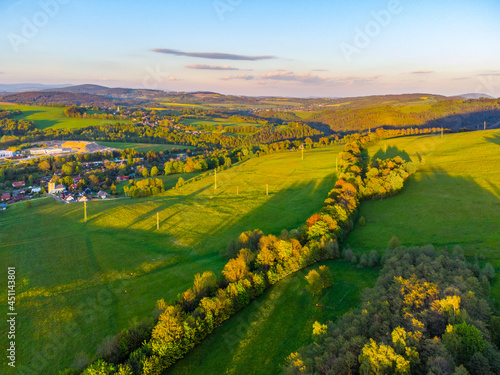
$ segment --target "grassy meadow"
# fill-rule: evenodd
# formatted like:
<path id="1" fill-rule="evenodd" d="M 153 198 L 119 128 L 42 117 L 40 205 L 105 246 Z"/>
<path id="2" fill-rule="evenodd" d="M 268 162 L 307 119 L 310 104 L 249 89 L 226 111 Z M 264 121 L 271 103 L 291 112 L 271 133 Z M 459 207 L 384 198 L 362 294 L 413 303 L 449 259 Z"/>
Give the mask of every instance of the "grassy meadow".
<path id="1" fill-rule="evenodd" d="M 479 255 L 500 270 L 500 130 L 485 131 L 445 135 L 444 138 L 434 135 L 392 139 L 387 141 L 387 156 L 399 155 L 408 160 L 412 160 L 420 167 L 415 176 L 411 178 L 398 196 L 382 201 L 369 201 L 361 204 L 360 215 L 366 219 L 366 225 L 362 227 L 358 225 L 345 242 L 346 246 L 358 252 L 385 248 L 393 234 L 398 237 L 402 245 L 423 245 L 431 243 L 438 247 L 454 248 L 457 244 L 464 249 L 467 256 Z M 385 143 L 381 142 L 369 149 L 370 156 L 385 158 Z M 500 301 L 500 282 L 493 284 L 492 293 L 498 305 Z"/>
<path id="2" fill-rule="evenodd" d="M 13 117 L 18 120 L 26 120 L 33 121 L 38 129 L 56 129 L 77 128 L 81 128 L 89 126 L 95 126 L 107 124 L 126 123 L 130 123 L 130 121 L 124 120 L 91 119 L 67 118 L 63 112 L 64 108 L 58 107 L 38 106 L 20 105 L 14 104 L 10 105 L 6 104 L 0 104 L 0 110 L 20 110 L 23 114 Z"/>
<path id="3" fill-rule="evenodd" d="M 96 347 L 108 336 L 151 314 L 158 299 L 171 300 L 190 286 L 196 273 L 208 270 L 220 271 L 226 260 L 218 255 L 226 248 L 228 241 L 244 231 L 258 228 L 267 233 L 279 234 L 282 229 L 292 229 L 302 224 L 313 213 L 319 209 L 334 182 L 335 158 L 341 146 L 311 150 L 302 161 L 299 153 L 282 153 L 249 160 L 217 174 L 218 188 L 214 193 L 214 176 L 208 176 L 183 187 L 149 199 L 136 200 L 128 199 L 87 203 L 88 223 L 83 223 L 83 206 L 79 204 L 61 204 L 49 199 L 34 200 L 30 209 L 23 203 L 14 204 L 0 214 L 0 263 L 17 268 L 17 309 L 18 313 L 17 370 L 6 374 L 17 374 L 23 369 L 35 374 L 49 374 L 93 356 Z M 0 297 L 0 308 L 6 310 L 6 295 Z M 156 230 L 156 212 L 160 214 L 160 231 Z M 5 266 L 0 272 L 5 281 L 7 270 Z M 269 196 L 266 195 L 265 183 L 269 183 Z"/>

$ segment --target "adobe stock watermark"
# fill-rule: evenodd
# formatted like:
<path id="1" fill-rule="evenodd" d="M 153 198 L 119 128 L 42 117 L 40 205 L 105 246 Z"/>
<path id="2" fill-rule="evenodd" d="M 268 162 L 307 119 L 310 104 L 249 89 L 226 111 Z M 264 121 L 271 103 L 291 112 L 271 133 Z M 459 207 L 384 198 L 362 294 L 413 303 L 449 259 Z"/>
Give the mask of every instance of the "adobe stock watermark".
<path id="1" fill-rule="evenodd" d="M 500 98 L 500 73 L 490 74 L 480 75 L 478 78 L 478 85 L 475 91 L 477 93 L 486 94 L 494 98 Z"/>
<path id="2" fill-rule="evenodd" d="M 51 19 L 55 18 L 59 14 L 61 6 L 67 4 L 72 0 L 40 0 L 38 3 L 40 9 L 34 13 L 31 17 L 24 17 L 21 19 L 22 25 L 19 33 L 11 32 L 8 33 L 7 37 L 15 53 L 19 53 L 21 45 L 27 44 L 31 40 L 37 36 L 41 29 L 47 26 Z"/>
<path id="3" fill-rule="evenodd" d="M 390 0 L 387 5 L 386 9 L 371 12 L 372 18 L 369 22 L 367 22 L 363 28 L 357 27 L 355 30 L 355 34 L 352 43 L 343 42 L 340 44 L 340 48 L 347 62 L 352 62 L 353 55 L 360 54 L 364 49 L 368 48 L 375 38 L 377 38 L 382 32 L 385 29 L 391 24 L 394 16 L 400 14 L 404 9 L 399 0 Z"/>
<path id="4" fill-rule="evenodd" d="M 233 12 L 243 1 L 244 0 L 216 0 L 213 2 L 213 6 L 220 20 L 220 21 L 224 21 L 225 17 L 225 14 L 229 12 Z"/>
<path id="5" fill-rule="evenodd" d="M 171 81 L 173 77 L 172 77 L 167 73 L 162 71 L 160 66 L 158 63 L 155 68 L 154 68 L 149 65 L 145 68 L 147 74 L 143 78 L 142 82 L 143 88 L 152 89 L 157 89 L 159 85 L 167 81 Z"/>

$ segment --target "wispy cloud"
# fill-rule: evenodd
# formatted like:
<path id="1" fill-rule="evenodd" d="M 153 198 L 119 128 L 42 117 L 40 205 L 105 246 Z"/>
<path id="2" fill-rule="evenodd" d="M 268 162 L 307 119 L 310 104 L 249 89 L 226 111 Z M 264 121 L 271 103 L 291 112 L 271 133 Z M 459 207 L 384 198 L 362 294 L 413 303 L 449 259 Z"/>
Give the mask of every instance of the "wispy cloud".
<path id="1" fill-rule="evenodd" d="M 180 56 L 186 56 L 190 57 L 210 59 L 225 60 L 240 60 L 253 61 L 273 59 L 277 57 L 268 55 L 262 56 L 254 56 L 231 54 L 227 53 L 207 52 L 187 52 L 178 50 L 161 48 L 156 48 L 152 50 L 154 52 L 173 55 Z"/>
<path id="2" fill-rule="evenodd" d="M 296 74 L 291 71 L 279 71 L 277 72 L 273 72 L 261 74 L 260 78 L 264 80 L 271 80 L 288 81 L 305 83 L 312 84 L 324 83 L 330 81 L 330 78 L 321 77 L 310 73 L 302 73 Z"/>
<path id="3" fill-rule="evenodd" d="M 231 67 L 226 65 L 220 66 L 209 65 L 203 64 L 190 64 L 192 65 L 188 65 L 185 67 L 191 69 L 210 70 L 240 70 L 239 68 Z"/>
<path id="4" fill-rule="evenodd" d="M 254 80 L 259 84 L 263 84 L 280 81 L 294 83 L 313 85 L 341 85 L 364 84 L 372 83 L 377 80 L 380 76 L 360 77 L 351 76 L 345 77 L 324 77 L 308 73 L 295 73 L 291 71 L 281 69 L 277 71 L 273 72 L 264 73 L 257 76 L 244 74 L 238 75 L 226 76 L 219 79 L 224 80 Z"/>
<path id="5" fill-rule="evenodd" d="M 491 72 L 477 74 L 477 76 L 500 76 L 500 72 L 498 71 L 489 71 Z"/>
<path id="6" fill-rule="evenodd" d="M 242 74 L 241 75 L 237 75 L 221 77 L 220 79 L 223 80 L 233 80 L 237 79 L 244 80 L 252 80 L 256 77 L 252 75 Z"/>
<path id="7" fill-rule="evenodd" d="M 314 69 L 311 71 L 316 72 L 325 72 L 330 70 L 327 69 Z"/>
<path id="8" fill-rule="evenodd" d="M 410 74 L 430 74 L 434 73 L 434 71 L 428 70 L 418 70 L 410 72 Z"/>

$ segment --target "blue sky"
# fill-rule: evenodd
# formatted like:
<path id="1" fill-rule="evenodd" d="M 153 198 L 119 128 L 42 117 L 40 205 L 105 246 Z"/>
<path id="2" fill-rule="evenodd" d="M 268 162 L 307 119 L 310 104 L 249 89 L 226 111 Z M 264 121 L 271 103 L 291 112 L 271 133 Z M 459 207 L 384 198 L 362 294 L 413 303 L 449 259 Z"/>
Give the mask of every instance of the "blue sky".
<path id="1" fill-rule="evenodd" d="M 345 1 L 253 0 L 122 1 L 68 0 L 1 0 L 0 51 L 0 83 L 23 83 L 70 84 L 93 83 L 113 87 L 130 87 L 182 91 L 209 90 L 228 94 L 335 97 L 394 93 L 423 92 L 451 95 L 477 91 L 500 97 L 500 2 L 493 0 L 462 1 L 434 0 Z"/>

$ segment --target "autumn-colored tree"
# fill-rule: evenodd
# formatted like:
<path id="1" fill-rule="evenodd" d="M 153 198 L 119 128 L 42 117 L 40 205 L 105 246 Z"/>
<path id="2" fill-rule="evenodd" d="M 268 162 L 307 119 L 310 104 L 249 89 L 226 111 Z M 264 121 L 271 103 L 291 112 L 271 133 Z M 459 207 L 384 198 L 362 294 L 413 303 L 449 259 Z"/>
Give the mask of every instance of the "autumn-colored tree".
<path id="1" fill-rule="evenodd" d="M 319 273 L 315 270 L 311 270 L 307 275 L 305 278 L 308 283 L 306 287 L 306 290 L 312 294 L 314 296 L 320 294 L 323 288 L 323 282 Z"/>
<path id="2" fill-rule="evenodd" d="M 313 226 L 317 222 L 322 219 L 321 215 L 317 214 L 314 214 L 306 221 L 307 225 L 309 228 Z"/>
<path id="3" fill-rule="evenodd" d="M 243 256 L 239 256 L 234 259 L 230 259 L 224 268 L 222 272 L 228 282 L 233 283 L 243 279 L 248 273 L 248 267 Z"/>

